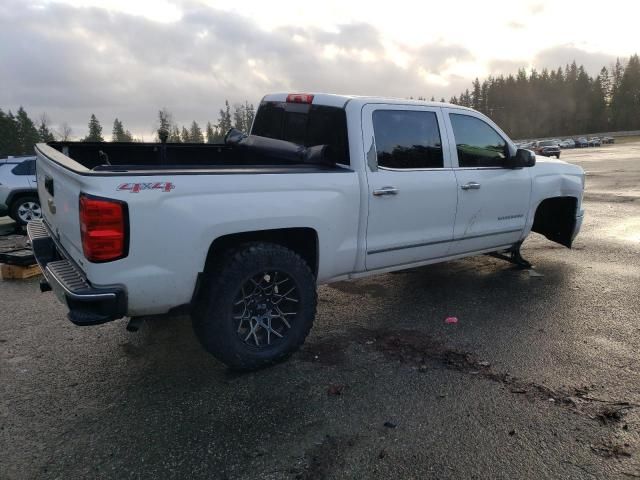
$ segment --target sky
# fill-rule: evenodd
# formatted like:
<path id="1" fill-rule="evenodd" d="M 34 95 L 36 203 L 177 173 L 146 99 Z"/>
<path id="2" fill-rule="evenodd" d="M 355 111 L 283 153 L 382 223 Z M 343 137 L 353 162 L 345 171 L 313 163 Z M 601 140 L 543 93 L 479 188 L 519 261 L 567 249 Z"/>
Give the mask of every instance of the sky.
<path id="1" fill-rule="evenodd" d="M 94 113 L 102 123 L 104 136 L 109 137 L 115 116 L 135 135 L 151 140 L 157 127 L 157 110 L 167 107 L 178 124 L 215 122 L 226 98 L 233 104 L 247 100 L 255 105 L 268 92 L 322 92 L 401 97 L 450 97 L 469 87 L 474 78 L 517 72 L 517 68 L 557 68 L 575 60 L 593 75 L 619 57 L 626 58 L 640 49 L 637 20 L 640 16 L 640 1 L 612 0 L 606 2 L 563 0 L 503 0 L 422 2 L 397 0 L 379 5 L 374 2 L 325 0 L 313 2 L 285 0 L 256 1 L 180 0 L 1 0 L 0 5 L 0 107 L 5 111 L 23 106 L 33 119 L 46 112 L 55 130 L 63 121 L 70 125 L 76 138 L 85 135 L 90 114 Z"/>

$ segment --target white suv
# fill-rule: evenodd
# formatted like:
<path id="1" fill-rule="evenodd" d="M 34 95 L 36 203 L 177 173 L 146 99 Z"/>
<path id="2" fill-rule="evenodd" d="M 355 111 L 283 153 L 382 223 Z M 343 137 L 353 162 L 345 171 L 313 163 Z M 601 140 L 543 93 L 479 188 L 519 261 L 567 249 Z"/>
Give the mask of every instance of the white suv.
<path id="1" fill-rule="evenodd" d="M 0 160 L 0 215 L 8 215 L 19 224 L 23 225 L 32 220 L 41 218 L 42 214 L 36 186 L 35 164 L 36 156 L 10 157 Z"/>

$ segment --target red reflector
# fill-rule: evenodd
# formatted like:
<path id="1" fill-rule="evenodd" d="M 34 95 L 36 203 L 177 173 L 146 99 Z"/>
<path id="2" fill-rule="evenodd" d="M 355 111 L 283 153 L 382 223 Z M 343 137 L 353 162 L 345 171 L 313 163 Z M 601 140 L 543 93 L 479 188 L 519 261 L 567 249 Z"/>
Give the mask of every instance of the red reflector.
<path id="1" fill-rule="evenodd" d="M 81 194 L 79 208 L 81 236 L 84 255 L 90 262 L 104 262 L 116 260 L 125 257 L 127 253 L 127 230 L 128 224 L 126 203 L 120 201 L 97 198 Z"/>
<path id="2" fill-rule="evenodd" d="M 296 103 L 311 104 L 314 98 L 314 95 L 308 94 L 289 94 L 287 97 L 287 103 Z"/>

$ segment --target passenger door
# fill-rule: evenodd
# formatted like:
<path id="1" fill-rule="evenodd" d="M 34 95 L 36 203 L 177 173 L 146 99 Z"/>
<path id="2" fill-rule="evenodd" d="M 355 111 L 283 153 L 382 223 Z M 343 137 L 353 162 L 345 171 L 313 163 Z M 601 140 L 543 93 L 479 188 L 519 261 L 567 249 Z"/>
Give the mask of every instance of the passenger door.
<path id="1" fill-rule="evenodd" d="M 364 143 L 367 154 L 368 209 L 366 269 L 371 270 L 446 256 L 451 245 L 457 200 L 456 179 L 451 167 L 450 150 L 442 147 L 447 144 L 447 134 L 442 125 L 442 112 L 440 108 L 369 104 L 362 109 Z"/>
<path id="2" fill-rule="evenodd" d="M 510 169 L 505 167 L 506 156 L 515 154 L 515 148 L 510 145 L 505 134 L 481 114 L 469 110 L 455 109 L 443 109 L 448 132 L 452 139 L 452 153 L 457 184 L 458 206 L 454 234 L 455 241 L 450 253 L 457 254 L 510 245 L 520 240 L 527 220 L 531 193 L 531 177 L 529 168 Z"/>

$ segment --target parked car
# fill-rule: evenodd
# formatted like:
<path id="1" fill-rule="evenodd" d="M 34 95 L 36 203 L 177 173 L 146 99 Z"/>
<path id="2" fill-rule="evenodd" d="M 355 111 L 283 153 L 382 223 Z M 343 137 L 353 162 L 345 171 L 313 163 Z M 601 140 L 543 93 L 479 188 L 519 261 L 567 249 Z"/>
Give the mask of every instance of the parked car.
<path id="1" fill-rule="evenodd" d="M 612 137 L 608 136 L 604 136 L 601 140 L 602 144 L 613 144 L 615 141 L 616 140 Z"/>
<path id="2" fill-rule="evenodd" d="M 555 156 L 558 160 L 560 157 L 560 148 L 554 141 L 550 140 L 543 141 L 537 141 L 530 147 L 536 154 L 541 155 L 548 157 Z"/>
<path id="3" fill-rule="evenodd" d="M 60 142 L 36 145 L 38 190 L 44 205 L 42 220 L 30 222 L 27 231 L 44 276 L 43 291 L 52 288 L 69 309 L 69 320 L 80 325 L 99 324 L 129 315 L 132 328 L 140 316 L 190 310 L 196 335 L 206 350 L 234 369 L 255 369 L 285 358 L 303 343 L 316 316 L 316 286 L 490 252 L 511 252 L 512 260 L 521 264 L 520 245 L 532 230 L 570 248 L 583 222 L 582 198 L 585 173 L 579 166 L 535 157 L 530 150 L 518 149 L 496 124 L 479 112 L 455 105 L 373 97 L 356 97 L 321 94 L 272 94 L 262 98 L 249 136 L 230 130 L 223 145 Z"/>
<path id="4" fill-rule="evenodd" d="M 597 147 L 601 146 L 601 140 L 597 137 L 593 137 L 588 140 L 589 147 L 590 146 Z"/>
<path id="5" fill-rule="evenodd" d="M 575 148 L 576 146 L 576 142 L 572 139 L 568 138 L 570 139 L 565 139 L 563 142 L 565 146 L 565 148 Z"/>
<path id="6" fill-rule="evenodd" d="M 578 137 L 580 138 L 575 139 L 576 148 L 585 148 L 589 146 L 589 143 L 586 138 L 582 137 Z"/>
<path id="7" fill-rule="evenodd" d="M 42 213 L 36 187 L 35 166 L 36 156 L 10 157 L 0 160 L 0 215 L 8 215 L 20 225 L 25 225 L 28 221 L 41 218 Z"/>

